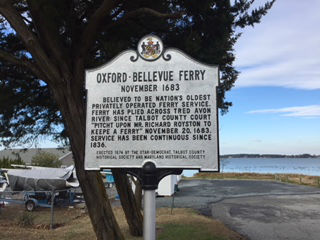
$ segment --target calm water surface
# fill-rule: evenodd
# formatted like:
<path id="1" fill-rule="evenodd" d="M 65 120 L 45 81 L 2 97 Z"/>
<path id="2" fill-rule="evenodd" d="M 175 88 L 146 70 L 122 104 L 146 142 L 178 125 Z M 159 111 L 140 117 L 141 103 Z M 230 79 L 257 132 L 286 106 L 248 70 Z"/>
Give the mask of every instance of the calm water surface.
<path id="1" fill-rule="evenodd" d="M 320 158 L 229 158 L 225 159 L 221 158 L 220 161 L 220 172 L 235 172 L 240 173 L 244 172 L 251 173 L 269 173 L 273 174 L 277 173 L 282 174 L 299 174 L 316 176 L 320 176 Z M 192 170 L 185 170 L 183 174 L 186 176 L 191 176 L 199 171 Z"/>
<path id="2" fill-rule="evenodd" d="M 221 159 L 220 166 L 221 172 L 238 172 L 261 173 L 287 173 L 320 176 L 320 158 L 228 158 L 226 159 Z"/>

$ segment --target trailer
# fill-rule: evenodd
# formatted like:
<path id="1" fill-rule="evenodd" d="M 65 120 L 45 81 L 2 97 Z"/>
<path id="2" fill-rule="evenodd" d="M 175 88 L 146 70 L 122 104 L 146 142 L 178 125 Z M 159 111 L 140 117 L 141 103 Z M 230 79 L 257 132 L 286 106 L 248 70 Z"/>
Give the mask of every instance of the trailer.
<path id="1" fill-rule="evenodd" d="M 3 207 L 7 204 L 24 204 L 26 211 L 33 211 L 37 208 L 40 207 L 50 208 L 54 206 L 70 206 L 74 205 L 77 201 L 76 201 L 76 195 L 74 190 L 70 189 L 66 189 L 64 190 L 42 191 L 7 191 L 0 193 L 0 201 Z"/>

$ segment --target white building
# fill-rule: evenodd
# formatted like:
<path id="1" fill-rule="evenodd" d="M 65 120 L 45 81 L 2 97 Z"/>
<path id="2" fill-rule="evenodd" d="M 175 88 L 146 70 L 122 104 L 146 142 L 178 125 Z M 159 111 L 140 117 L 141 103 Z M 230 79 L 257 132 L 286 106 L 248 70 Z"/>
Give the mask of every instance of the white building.
<path id="1" fill-rule="evenodd" d="M 158 186 L 157 193 L 160 196 L 172 196 L 175 192 L 177 188 L 177 185 L 181 178 L 181 175 L 169 175 L 165 177 L 164 177 L 160 182 Z"/>

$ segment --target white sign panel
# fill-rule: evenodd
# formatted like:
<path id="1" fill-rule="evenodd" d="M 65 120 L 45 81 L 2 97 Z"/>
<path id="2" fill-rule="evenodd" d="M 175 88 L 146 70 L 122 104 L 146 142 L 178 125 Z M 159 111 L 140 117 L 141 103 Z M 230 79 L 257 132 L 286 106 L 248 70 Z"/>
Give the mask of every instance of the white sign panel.
<path id="1" fill-rule="evenodd" d="M 85 170 L 96 170 L 102 168 L 141 168 L 146 161 L 153 161 L 157 168 L 171 168 L 200 169 L 206 171 L 218 171 L 218 128 L 216 98 L 216 88 L 218 84 L 218 67 L 202 64 L 192 59 L 177 49 L 163 49 L 163 44 L 158 37 L 151 35 L 144 38 L 139 42 L 137 51 L 130 50 L 122 53 L 110 62 L 98 68 L 86 71 L 87 107 L 85 158 Z"/>

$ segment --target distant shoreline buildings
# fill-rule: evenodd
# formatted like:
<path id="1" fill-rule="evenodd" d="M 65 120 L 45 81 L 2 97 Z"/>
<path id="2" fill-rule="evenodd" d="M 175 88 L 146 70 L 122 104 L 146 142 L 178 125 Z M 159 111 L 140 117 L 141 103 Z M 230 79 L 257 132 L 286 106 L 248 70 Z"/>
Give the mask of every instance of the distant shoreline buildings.
<path id="1" fill-rule="evenodd" d="M 10 149 L 0 150 L 0 159 L 6 157 L 12 159 L 12 160 L 20 158 L 28 165 L 32 164 L 31 163 L 32 157 L 36 154 L 40 152 L 47 152 L 55 154 L 62 162 L 64 166 L 68 166 L 73 164 L 73 157 L 72 153 L 69 148 L 38 148 Z M 314 155 L 305 153 L 303 154 L 288 155 L 282 154 L 254 154 L 242 153 L 240 154 L 226 154 L 220 155 L 220 158 L 263 158 L 320 158 L 320 155 Z"/>
<path id="2" fill-rule="evenodd" d="M 320 155 L 302 154 L 293 155 L 275 154 L 247 154 L 243 153 L 245 154 L 230 154 L 220 155 L 221 158 L 320 158 Z"/>

